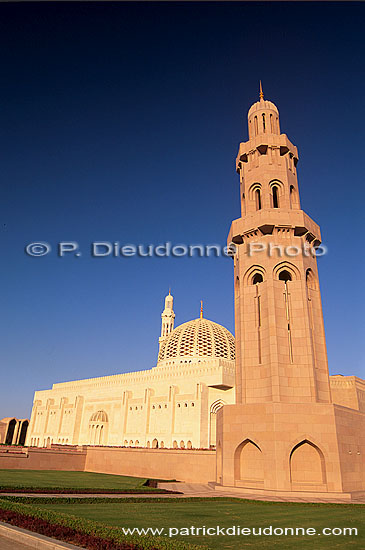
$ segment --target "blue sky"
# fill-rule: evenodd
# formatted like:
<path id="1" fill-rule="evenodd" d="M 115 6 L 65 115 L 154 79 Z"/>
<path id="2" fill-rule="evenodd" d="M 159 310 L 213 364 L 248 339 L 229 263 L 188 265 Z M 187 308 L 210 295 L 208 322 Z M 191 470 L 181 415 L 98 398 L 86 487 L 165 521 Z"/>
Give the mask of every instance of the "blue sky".
<path id="1" fill-rule="evenodd" d="M 227 258 L 90 258 L 89 247 L 92 240 L 128 243 L 225 243 L 231 220 L 240 216 L 238 182 L 234 167 L 238 143 L 247 139 L 246 117 L 249 106 L 257 100 L 259 79 L 263 81 L 265 96 L 279 106 L 282 129 L 299 149 L 298 175 L 303 209 L 321 225 L 323 241 L 330 251 L 319 263 L 330 372 L 365 376 L 363 339 L 364 279 L 363 243 L 364 163 L 364 3 L 192 3 L 0 4 L 0 147 L 1 170 L 0 203 L 2 266 L 0 273 L 1 361 L 2 372 L 0 416 L 29 416 L 34 389 L 47 389 L 55 382 L 148 368 L 155 365 L 164 297 L 170 285 L 175 299 L 176 324 L 198 317 L 201 298 L 205 303 L 205 316 L 234 331 L 232 261 Z M 35 241 L 57 242 L 70 240 L 79 242 L 83 256 L 31 258 L 24 253 L 25 244 Z"/>

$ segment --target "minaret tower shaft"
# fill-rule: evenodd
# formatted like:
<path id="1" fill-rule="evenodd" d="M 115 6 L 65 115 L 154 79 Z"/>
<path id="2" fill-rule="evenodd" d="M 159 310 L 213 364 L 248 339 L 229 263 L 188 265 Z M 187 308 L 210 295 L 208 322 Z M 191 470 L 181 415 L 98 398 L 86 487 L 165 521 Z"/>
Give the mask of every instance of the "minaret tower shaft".
<path id="1" fill-rule="evenodd" d="M 164 342 L 169 335 L 174 329 L 174 324 L 175 314 L 173 310 L 173 297 L 169 289 L 169 294 L 165 298 L 165 306 L 164 310 L 161 315 L 162 320 L 161 327 L 161 334 L 159 340 L 159 347 L 161 347 L 162 342 Z"/>
<path id="2" fill-rule="evenodd" d="M 331 402 L 321 301 L 318 280 L 317 264 L 314 248 L 319 246 L 321 237 L 318 225 L 301 210 L 297 177 L 298 151 L 286 135 L 281 133 L 278 109 L 272 102 L 265 100 L 260 82 L 260 100 L 253 104 L 248 113 L 248 125 L 249 141 L 240 144 L 236 164 L 240 182 L 241 218 L 233 221 L 228 240 L 236 245 L 234 260 L 236 344 L 236 403 L 279 402 Z"/>

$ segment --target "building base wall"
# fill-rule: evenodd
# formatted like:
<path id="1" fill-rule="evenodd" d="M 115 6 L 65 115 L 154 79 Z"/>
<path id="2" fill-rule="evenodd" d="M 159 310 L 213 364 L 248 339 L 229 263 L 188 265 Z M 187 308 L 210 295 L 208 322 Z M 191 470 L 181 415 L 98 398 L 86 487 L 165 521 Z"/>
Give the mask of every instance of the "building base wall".
<path id="1" fill-rule="evenodd" d="M 332 404 L 320 403 L 293 404 L 268 402 L 263 403 L 232 405 L 225 406 L 217 415 L 217 483 L 222 486 L 249 489 L 255 491 L 271 491 L 313 493 L 342 493 L 365 490 L 365 442 L 364 437 L 365 417 L 363 413 Z"/>

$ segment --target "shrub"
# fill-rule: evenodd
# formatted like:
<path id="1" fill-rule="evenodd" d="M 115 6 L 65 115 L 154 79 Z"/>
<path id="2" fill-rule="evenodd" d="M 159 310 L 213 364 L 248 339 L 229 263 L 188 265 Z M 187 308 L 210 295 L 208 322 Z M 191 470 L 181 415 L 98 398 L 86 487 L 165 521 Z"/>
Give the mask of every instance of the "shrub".
<path id="1" fill-rule="evenodd" d="M 145 489 L 144 488 L 136 489 L 124 489 L 80 488 L 44 487 L 10 486 L 12 487 L 0 486 L 0 493 L 28 493 L 51 494 L 151 494 L 149 493 L 158 494 L 183 494 L 180 492 L 162 489 L 158 489 L 156 483 L 156 489 L 152 485 Z"/>
<path id="2" fill-rule="evenodd" d="M 70 543 L 82 546 L 90 550 L 198 550 L 204 548 L 183 541 L 171 540 L 162 537 L 144 536 L 140 537 L 131 535 L 126 536 L 120 528 L 110 526 L 94 521 L 45 509 L 38 508 L 29 504 L 21 504 L 0 498 L 0 520 L 26 529 Z"/>

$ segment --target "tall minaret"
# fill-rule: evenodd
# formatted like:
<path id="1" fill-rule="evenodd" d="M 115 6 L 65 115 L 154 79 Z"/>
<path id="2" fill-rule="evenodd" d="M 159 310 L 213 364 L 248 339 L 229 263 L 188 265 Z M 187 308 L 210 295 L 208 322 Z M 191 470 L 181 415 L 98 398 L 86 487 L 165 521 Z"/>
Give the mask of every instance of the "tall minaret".
<path id="1" fill-rule="evenodd" d="M 259 101 L 253 104 L 248 113 L 248 141 L 240 144 L 236 164 L 240 180 L 241 218 L 233 221 L 228 240 L 237 244 L 234 259 L 236 350 L 236 403 L 260 403 L 270 401 L 292 403 L 331 402 L 323 320 L 316 258 L 312 250 L 320 244 L 320 231 L 318 225 L 301 209 L 297 177 L 298 151 L 286 135 L 280 132 L 279 113 L 277 108 L 272 102 L 265 100 L 260 82 Z"/>
<path id="2" fill-rule="evenodd" d="M 161 335 L 159 339 L 160 348 L 162 343 L 174 329 L 174 324 L 175 314 L 173 310 L 173 297 L 169 289 L 169 294 L 165 298 L 165 308 L 161 315 L 162 320 L 161 327 Z"/>

